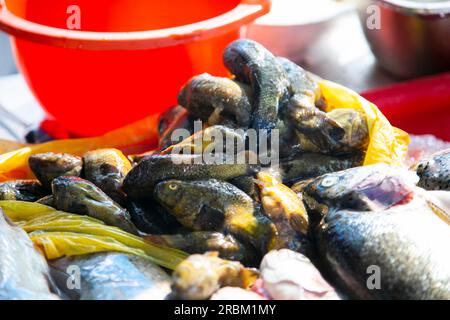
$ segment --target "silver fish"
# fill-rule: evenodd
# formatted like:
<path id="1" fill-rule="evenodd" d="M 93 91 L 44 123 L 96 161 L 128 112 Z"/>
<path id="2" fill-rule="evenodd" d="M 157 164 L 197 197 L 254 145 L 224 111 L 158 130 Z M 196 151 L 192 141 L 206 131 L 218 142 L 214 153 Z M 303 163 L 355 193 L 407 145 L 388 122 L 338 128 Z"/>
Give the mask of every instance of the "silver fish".
<path id="1" fill-rule="evenodd" d="M 0 209 L 0 244 L 1 248 L 0 253 L 0 300 L 51 300 L 58 299 L 57 295 L 52 294 L 49 287 L 49 277 L 48 266 L 43 256 L 35 250 L 32 242 L 24 230 L 13 225 Z"/>
<path id="2" fill-rule="evenodd" d="M 170 292 L 170 277 L 160 268 L 149 261 L 139 257 L 115 253 L 99 253 L 68 258 L 68 257 L 58 259 L 50 262 L 51 268 L 60 290 L 68 297 L 72 299 L 83 300 L 163 300 Z"/>

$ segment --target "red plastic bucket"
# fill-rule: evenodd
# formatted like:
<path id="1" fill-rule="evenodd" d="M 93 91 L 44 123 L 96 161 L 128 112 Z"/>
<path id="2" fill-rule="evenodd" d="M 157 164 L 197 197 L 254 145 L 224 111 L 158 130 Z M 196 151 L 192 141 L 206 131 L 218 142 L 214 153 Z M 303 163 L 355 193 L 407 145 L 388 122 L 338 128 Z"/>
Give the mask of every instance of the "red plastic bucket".
<path id="1" fill-rule="evenodd" d="M 58 121 L 72 134 L 78 136 L 90 136 L 97 135 L 132 122 L 154 113 L 158 113 L 176 103 L 177 92 L 190 77 L 203 72 L 209 72 L 215 75 L 227 75 L 222 63 L 222 53 L 225 46 L 242 35 L 244 26 L 270 10 L 270 0 L 52 0 L 0 0 L 0 28 L 12 35 L 12 41 L 17 62 L 31 89 L 49 115 Z M 79 30 L 68 30 L 69 26 L 82 28 Z"/>

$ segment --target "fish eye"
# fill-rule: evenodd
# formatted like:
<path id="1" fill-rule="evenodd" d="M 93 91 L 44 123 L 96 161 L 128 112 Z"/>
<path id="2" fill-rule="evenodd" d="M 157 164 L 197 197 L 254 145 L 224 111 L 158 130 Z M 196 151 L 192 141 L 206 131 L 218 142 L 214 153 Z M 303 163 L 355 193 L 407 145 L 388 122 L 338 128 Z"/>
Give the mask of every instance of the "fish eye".
<path id="1" fill-rule="evenodd" d="M 330 176 L 325 178 L 324 178 L 322 182 L 321 181 L 321 186 L 327 188 L 332 186 L 335 185 L 338 179 L 338 178 L 334 176 Z"/>
<path id="2" fill-rule="evenodd" d="M 170 183 L 168 186 L 170 190 L 174 191 L 178 189 L 178 185 L 174 183 Z"/>

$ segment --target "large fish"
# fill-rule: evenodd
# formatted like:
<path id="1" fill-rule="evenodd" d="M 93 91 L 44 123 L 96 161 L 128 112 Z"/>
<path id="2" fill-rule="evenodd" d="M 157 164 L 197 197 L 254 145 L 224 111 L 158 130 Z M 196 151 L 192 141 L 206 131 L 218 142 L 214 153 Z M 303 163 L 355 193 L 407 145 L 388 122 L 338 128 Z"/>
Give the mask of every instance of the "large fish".
<path id="1" fill-rule="evenodd" d="M 49 279 L 48 266 L 44 258 L 34 247 L 26 232 L 20 228 L 13 225 L 0 209 L 0 300 L 44 300 L 57 299 L 57 296 L 51 293 L 49 287 Z"/>
<path id="2" fill-rule="evenodd" d="M 414 185 L 418 179 L 414 174 L 405 170 L 384 165 L 364 166 L 321 176 L 306 186 L 303 191 L 304 199 L 308 206 L 312 225 L 312 229 L 321 262 L 331 279 L 352 298 L 373 299 L 450 299 L 450 253 L 447 246 L 450 241 L 450 226 L 447 219 L 448 213 L 442 202 L 437 206 L 433 205 L 426 192 Z"/>
<path id="3" fill-rule="evenodd" d="M 255 165 L 244 163 L 228 162 L 226 157 L 216 162 L 205 161 L 203 155 L 177 154 L 169 154 L 167 155 L 157 155 L 149 156 L 143 159 L 129 172 L 124 181 L 123 187 L 128 196 L 135 199 L 151 198 L 155 187 L 159 182 L 171 179 L 192 180 L 206 179 L 210 178 L 222 180 L 228 180 L 237 177 L 252 174 L 258 167 Z"/>
<path id="4" fill-rule="evenodd" d="M 423 188 L 429 190 L 445 190 L 450 191 L 450 150 L 444 150 L 433 155 L 429 158 L 421 160 L 414 168 L 420 178 L 418 185 Z"/>
<path id="5" fill-rule="evenodd" d="M 160 268 L 149 261 L 139 257 L 125 255 L 118 253 L 97 253 L 99 254 L 86 255 L 69 258 L 63 258 L 49 262 L 52 269 L 52 274 L 60 290 L 67 298 L 85 300 L 158 300 L 165 299 L 170 292 L 170 277 Z"/>

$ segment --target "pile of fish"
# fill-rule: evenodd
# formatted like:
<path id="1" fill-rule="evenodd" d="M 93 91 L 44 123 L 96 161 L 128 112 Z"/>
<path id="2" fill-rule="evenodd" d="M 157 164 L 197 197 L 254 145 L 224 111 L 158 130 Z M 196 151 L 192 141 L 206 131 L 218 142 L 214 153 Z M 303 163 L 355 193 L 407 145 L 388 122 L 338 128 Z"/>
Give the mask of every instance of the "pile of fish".
<path id="1" fill-rule="evenodd" d="M 0 254 L 0 298 L 9 299 L 233 299 L 450 299 L 450 253 L 445 246 L 450 240 L 450 149 L 421 161 L 409 169 L 381 164 L 362 166 L 369 139 L 369 130 L 365 116 L 352 109 L 344 108 L 327 112 L 327 102 L 321 94 L 319 79 L 287 59 L 276 57 L 259 44 L 249 40 L 239 40 L 229 44 L 224 53 L 224 64 L 234 76 L 227 79 L 204 74 L 191 79 L 180 91 L 178 105 L 162 114 L 159 125 L 159 148 L 145 154 L 126 156 L 116 149 L 93 150 L 81 157 L 59 153 L 36 154 L 29 158 L 29 166 L 38 180 L 11 181 L 0 184 L 0 200 L 36 202 L 63 211 L 92 217 L 153 243 L 182 250 L 191 255 L 170 272 L 141 257 L 114 252 L 104 252 L 45 261 L 22 229 L 11 225 L 0 210 L 0 241 L 4 248 Z M 253 132 L 263 132 L 271 148 L 250 148 Z M 230 144 L 216 143 L 232 140 L 230 153 Z M 277 160 L 268 163 L 262 157 Z M 239 155 L 246 161 L 236 161 Z"/>

